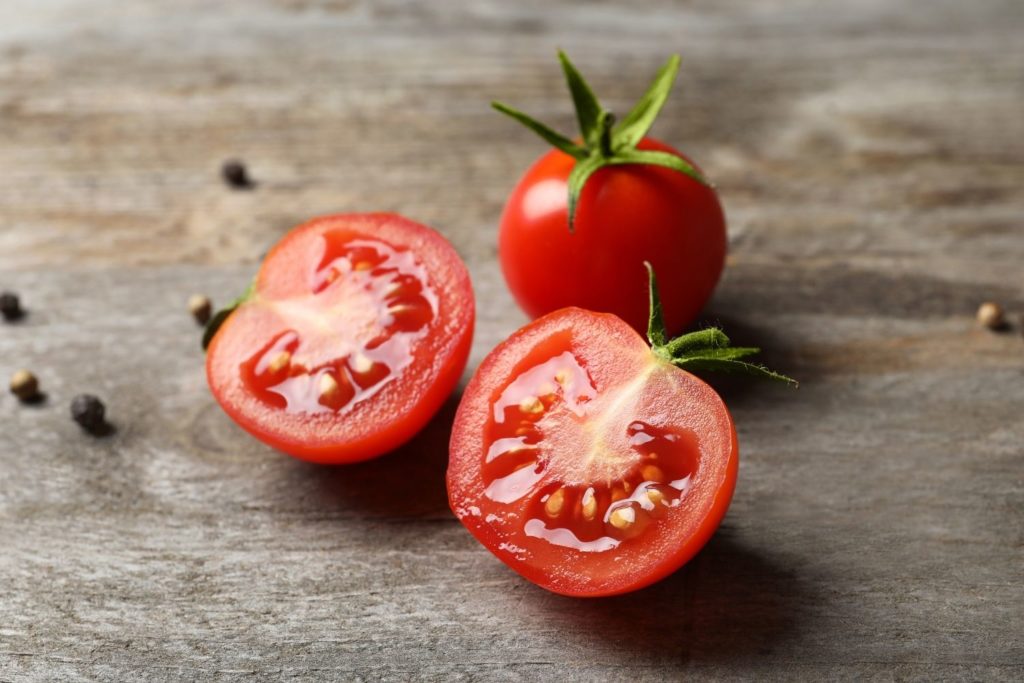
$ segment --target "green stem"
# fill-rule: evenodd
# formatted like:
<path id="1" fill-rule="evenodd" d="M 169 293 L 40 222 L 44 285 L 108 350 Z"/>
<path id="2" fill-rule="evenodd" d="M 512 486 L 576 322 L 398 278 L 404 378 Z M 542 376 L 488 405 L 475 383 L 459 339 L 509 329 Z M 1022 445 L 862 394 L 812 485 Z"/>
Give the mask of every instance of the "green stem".
<path id="1" fill-rule="evenodd" d="M 582 141 L 580 145 L 516 109 L 498 102 L 492 103 L 495 109 L 513 118 L 536 133 L 550 144 L 577 159 L 568 186 L 568 226 L 570 231 L 574 230 L 575 209 L 586 181 L 599 169 L 609 165 L 642 164 L 656 165 L 674 170 L 704 185 L 709 184 L 700 173 L 682 158 L 670 153 L 637 149 L 665 103 L 678 71 L 680 61 L 677 55 L 671 56 L 658 72 L 648 89 L 624 119 L 616 125 L 615 117 L 601 106 L 589 85 L 564 52 L 559 51 L 558 55 L 575 107 Z"/>
<path id="2" fill-rule="evenodd" d="M 599 153 L 603 159 L 609 159 L 614 156 L 612 135 L 615 119 L 614 115 L 609 112 L 603 111 L 600 119 L 601 131 L 599 142 Z"/>
<path id="3" fill-rule="evenodd" d="M 724 332 L 716 328 L 710 328 L 682 335 L 673 339 L 667 339 L 656 275 L 650 262 L 644 262 L 648 272 L 650 303 L 650 314 L 648 328 L 648 338 L 653 353 L 661 359 L 687 371 L 702 372 L 706 371 L 749 375 L 788 383 L 797 387 L 796 380 L 770 370 L 762 365 L 741 360 L 746 357 L 759 353 L 760 349 L 752 347 L 733 347 Z"/>

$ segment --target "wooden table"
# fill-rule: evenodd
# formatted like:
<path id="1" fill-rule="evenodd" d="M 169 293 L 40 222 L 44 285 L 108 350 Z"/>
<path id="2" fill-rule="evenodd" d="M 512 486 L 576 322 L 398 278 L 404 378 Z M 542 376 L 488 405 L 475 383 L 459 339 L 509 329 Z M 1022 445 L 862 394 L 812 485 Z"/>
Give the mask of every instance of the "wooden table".
<path id="1" fill-rule="evenodd" d="M 1022 680 L 1024 674 L 1024 375 L 1024 124 L 1024 5 L 1014 0 L 831 2 L 519 2 L 427 3 L 285 0 L 230 3 L 199 0 L 4 0 L 0 19 L 0 288 L 20 291 L 29 316 L 0 330 L 0 372 L 33 367 L 49 397 L 34 408 L 0 397 L 0 680 L 626 680 L 733 679 Z M 731 260 L 708 313 L 740 341 L 761 344 L 771 365 L 803 380 L 798 391 L 760 384 L 722 385 L 743 445 L 740 481 L 728 518 L 709 546 L 680 573 L 640 594 L 584 602 L 551 595 L 512 574 L 472 539 L 447 509 L 443 476 L 453 403 L 408 447 L 372 463 L 337 469 L 308 466 L 254 442 L 224 417 L 206 390 L 197 329 L 183 306 L 190 293 L 206 291 L 222 303 L 244 286 L 266 246 L 306 216 L 337 211 L 393 209 L 440 228 L 464 255 L 475 279 L 480 315 L 470 367 L 524 319 L 506 293 L 496 261 L 496 224 L 505 194 L 543 145 L 486 106 L 496 96 L 569 130 L 573 120 L 553 51 L 565 47 L 612 109 L 625 110 L 670 51 L 685 56 L 680 82 L 655 132 L 698 158 L 720 189 L 731 227 Z M 103 395 L 118 431 L 105 439 L 88 438 L 68 418 L 68 402 L 82 390 Z M 1014 313 L 1013 329 L 1000 335 L 976 327 L 973 311 L 990 298 Z M 259 186 L 232 192 L 217 173 L 227 157 L 245 158 Z"/>

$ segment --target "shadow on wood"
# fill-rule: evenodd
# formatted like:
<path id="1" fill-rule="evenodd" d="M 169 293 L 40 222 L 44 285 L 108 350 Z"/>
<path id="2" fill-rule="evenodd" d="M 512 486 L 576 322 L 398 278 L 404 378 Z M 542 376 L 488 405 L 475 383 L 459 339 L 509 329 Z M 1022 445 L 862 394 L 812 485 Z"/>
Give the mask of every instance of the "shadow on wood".
<path id="1" fill-rule="evenodd" d="M 730 264 L 715 294 L 713 307 L 734 315 L 812 315 L 847 317 L 888 318 L 896 321 L 938 319 L 974 314 L 979 304 L 987 300 L 999 301 L 1008 310 L 1019 310 L 1024 304 L 1020 289 L 1010 284 L 975 283 L 907 272 L 881 272 L 834 261 L 821 265 L 788 263 L 784 266 L 740 262 Z"/>
<path id="2" fill-rule="evenodd" d="M 399 517 L 417 517 L 443 515 L 449 510 L 445 477 L 448 459 L 448 445 L 454 416 L 461 394 L 453 394 L 422 431 L 402 447 L 379 458 L 357 464 L 332 467 L 295 461 L 297 479 L 315 479 L 314 486 L 307 487 L 313 499 L 309 503 L 325 510 L 340 508 L 360 511 L 368 516 Z"/>
<path id="3" fill-rule="evenodd" d="M 634 660 L 639 657 L 663 661 L 712 661 L 769 654 L 807 629 L 807 623 L 801 623 L 801 606 L 813 600 L 796 576 L 760 549 L 750 547 L 720 532 L 689 564 L 660 583 L 632 594 L 597 600 L 560 599 L 546 607 L 562 611 L 577 630 L 606 641 L 605 646 Z"/>
<path id="4" fill-rule="evenodd" d="M 694 330 L 714 326 L 719 327 L 725 332 L 733 346 L 742 347 L 750 346 L 760 348 L 762 353 L 745 360 L 763 365 L 775 371 L 792 377 L 802 384 L 811 383 L 814 379 L 799 362 L 798 350 L 791 346 L 792 341 L 784 339 L 774 330 L 756 326 L 732 316 L 719 314 L 714 309 L 703 313 Z M 701 373 L 700 377 L 713 387 L 730 407 L 747 397 L 771 396 L 783 399 L 793 391 L 793 387 L 774 381 L 754 377 L 709 373 Z"/>

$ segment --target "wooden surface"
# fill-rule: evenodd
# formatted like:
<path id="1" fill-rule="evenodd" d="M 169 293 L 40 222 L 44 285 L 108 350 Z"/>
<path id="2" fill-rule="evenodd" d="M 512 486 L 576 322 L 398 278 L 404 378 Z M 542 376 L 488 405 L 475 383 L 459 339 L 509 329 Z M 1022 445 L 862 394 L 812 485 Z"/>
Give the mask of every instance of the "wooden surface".
<path id="1" fill-rule="evenodd" d="M 629 680 L 727 679 L 1022 680 L 1024 672 L 1024 350 L 1020 322 L 1003 335 L 975 328 L 973 310 L 987 298 L 1024 313 L 1024 5 L 1014 0 L 716 1 L 669 3 L 254 1 L 5 0 L 0 7 L 0 287 L 20 291 L 30 316 L 0 329 L 0 372 L 33 367 L 49 398 L 34 408 L 0 397 L 0 680 Z M 485 106 L 495 96 L 569 129 L 572 117 L 553 55 L 557 45 L 566 48 L 612 108 L 623 111 L 670 51 L 685 56 L 681 79 L 655 133 L 690 152 L 718 184 L 731 226 L 731 263 L 708 312 L 738 339 L 765 346 L 770 364 L 803 380 L 798 392 L 764 385 L 722 386 L 742 439 L 740 480 L 729 516 L 709 546 L 680 573 L 644 592 L 610 600 L 578 601 L 551 595 L 519 579 L 476 543 L 447 510 L 443 479 L 452 403 L 414 443 L 378 461 L 341 469 L 316 468 L 280 455 L 248 438 L 220 412 L 206 390 L 196 328 L 183 309 L 187 296 L 200 290 L 223 302 L 243 287 L 262 251 L 295 222 L 324 212 L 393 209 L 439 227 L 465 256 L 474 277 L 480 313 L 471 366 L 523 320 L 504 290 L 495 258 L 496 221 L 505 195 L 542 145 Z M 102 440 L 86 437 L 67 417 L 70 397 L 84 390 L 103 395 L 118 432 Z M 259 185 L 253 192 L 230 192 L 216 176 L 226 157 L 244 157 Z"/>

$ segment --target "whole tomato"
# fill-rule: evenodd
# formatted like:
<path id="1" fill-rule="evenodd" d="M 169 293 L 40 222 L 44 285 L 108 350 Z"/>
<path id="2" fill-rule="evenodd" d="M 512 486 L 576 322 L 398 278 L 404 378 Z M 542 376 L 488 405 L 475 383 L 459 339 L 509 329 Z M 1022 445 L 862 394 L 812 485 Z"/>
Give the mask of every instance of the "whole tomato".
<path id="1" fill-rule="evenodd" d="M 662 278 L 665 322 L 670 333 L 678 333 L 696 317 L 713 292 L 723 269 L 727 245 L 725 218 L 718 196 L 691 160 L 670 146 L 645 135 L 666 98 L 678 68 L 678 56 L 670 59 L 633 111 L 616 126 L 613 116 L 601 108 L 592 92 L 564 54 L 560 54 L 582 131 L 582 143 L 568 139 L 506 105 L 494 102 L 494 107 L 531 128 L 556 147 L 533 164 L 509 195 L 500 223 L 499 246 L 501 266 L 509 288 L 521 308 L 533 318 L 569 305 L 615 314 L 640 331 L 648 320 L 643 285 L 644 262 L 650 262 Z"/>

